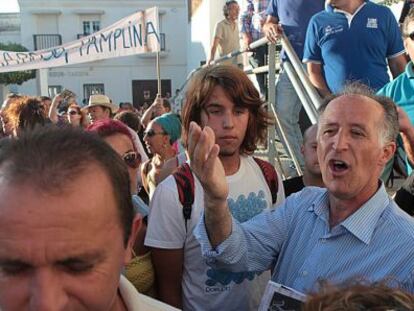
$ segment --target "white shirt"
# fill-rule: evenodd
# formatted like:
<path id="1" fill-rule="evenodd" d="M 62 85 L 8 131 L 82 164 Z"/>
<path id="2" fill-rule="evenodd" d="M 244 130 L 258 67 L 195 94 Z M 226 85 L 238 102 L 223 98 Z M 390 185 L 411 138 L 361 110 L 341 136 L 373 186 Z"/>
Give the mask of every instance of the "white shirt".
<path id="1" fill-rule="evenodd" d="M 228 273 L 211 269 L 205 262 L 201 255 L 201 249 L 199 244 L 192 233 L 204 209 L 204 191 L 198 179 L 194 177 L 194 202 L 190 220 L 186 223 L 183 216 L 182 206 L 179 201 L 177 187 L 174 176 L 170 176 L 161 183 L 157 187 L 150 205 L 150 214 L 145 242 L 147 246 L 165 249 L 184 249 L 184 260 L 182 286 L 183 290 L 183 310 L 257 310 L 262 295 L 270 275 L 269 271 L 262 273 Z M 244 222 L 266 210 L 274 208 L 270 191 L 262 172 L 253 158 L 242 156 L 240 164 L 240 168 L 234 175 L 226 176 L 229 187 L 228 205 L 233 216 L 237 218 L 240 222 Z M 276 205 L 284 201 L 284 194 L 282 182 L 278 173 L 279 185 Z"/>
<path id="2" fill-rule="evenodd" d="M 139 293 L 135 288 L 125 277 L 121 275 L 119 286 L 120 295 L 128 311 L 174 311 L 179 310 L 160 301 L 154 299 L 145 295 Z"/>

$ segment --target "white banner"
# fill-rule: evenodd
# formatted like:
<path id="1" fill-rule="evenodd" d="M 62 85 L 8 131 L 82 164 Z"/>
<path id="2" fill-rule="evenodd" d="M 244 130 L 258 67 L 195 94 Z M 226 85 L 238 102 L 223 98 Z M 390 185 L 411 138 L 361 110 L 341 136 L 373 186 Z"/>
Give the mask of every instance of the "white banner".
<path id="1" fill-rule="evenodd" d="M 149 52 L 156 52 L 160 50 L 160 36 L 158 26 L 158 9 L 156 7 L 135 13 L 98 32 L 63 45 L 43 50 L 30 52 L 18 52 L 0 51 L 0 73 L 5 72 L 57 67 L 94 61 Z"/>

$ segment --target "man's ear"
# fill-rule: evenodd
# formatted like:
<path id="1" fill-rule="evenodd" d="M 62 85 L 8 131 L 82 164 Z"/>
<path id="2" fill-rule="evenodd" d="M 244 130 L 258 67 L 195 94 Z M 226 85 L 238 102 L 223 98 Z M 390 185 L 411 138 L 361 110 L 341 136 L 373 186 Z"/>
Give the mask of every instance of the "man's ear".
<path id="1" fill-rule="evenodd" d="M 110 118 L 112 113 L 112 110 L 109 108 L 105 108 L 106 110 L 106 114 L 108 118 Z"/>
<path id="2" fill-rule="evenodd" d="M 379 161 L 381 161 L 378 163 L 382 166 L 386 166 L 384 165 L 393 157 L 396 150 L 396 143 L 394 142 L 388 142 L 390 143 L 386 143 L 385 146 L 382 147 L 382 156 Z"/>
<path id="3" fill-rule="evenodd" d="M 405 51 L 408 51 L 408 42 L 407 41 L 412 39 L 408 38 L 407 38 L 403 40 L 403 44 L 404 44 Z"/>
<path id="4" fill-rule="evenodd" d="M 131 232 L 128 241 L 125 254 L 124 263 L 124 264 L 128 264 L 132 258 L 132 251 L 136 241 L 137 235 L 142 225 L 142 219 L 141 215 L 137 214 L 134 218 L 132 223 Z"/>

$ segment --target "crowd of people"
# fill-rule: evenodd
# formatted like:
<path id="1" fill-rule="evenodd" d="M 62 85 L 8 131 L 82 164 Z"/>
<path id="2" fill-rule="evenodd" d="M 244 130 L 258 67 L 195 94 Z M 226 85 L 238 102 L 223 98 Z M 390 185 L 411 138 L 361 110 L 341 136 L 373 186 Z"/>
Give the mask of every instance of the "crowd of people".
<path id="1" fill-rule="evenodd" d="M 74 94 L 67 89 L 53 98 L 10 94 L 1 106 L 0 172 L 0 310 L 257 310 L 270 280 L 308 295 L 302 310 L 414 310 L 414 182 L 410 164 L 414 162 L 414 106 L 411 102 L 414 48 L 414 10 L 408 13 L 401 28 L 386 7 L 362 0 L 276 0 L 262 1 L 250 0 L 240 16 L 242 38 L 245 45 L 264 36 L 274 43 L 285 32 L 297 54 L 302 57 L 311 81 L 324 99 L 319 111 L 318 123 L 301 132 L 298 121 L 301 104 L 282 65 L 290 60 L 281 52 L 282 67 L 276 86 L 266 86 L 264 77 L 258 77 L 258 88 L 239 67 L 239 62 L 205 66 L 192 77 L 186 90 L 181 115 L 173 113 L 168 100 L 158 95 L 147 109 L 138 109 L 128 101 L 117 105 L 105 94 L 90 95 L 87 105 L 78 105 Z M 253 155 L 258 146 L 266 141 L 268 128 L 274 125 L 273 117 L 267 112 L 265 99 L 267 87 L 277 87 L 276 111 L 302 166 L 303 176 L 285 180 L 275 166 Z M 225 20 L 217 27 L 209 60 L 210 64 L 219 46 L 232 43 L 225 37 L 238 31 L 239 7 L 237 1 L 227 1 L 223 10 Z M 387 192 L 386 186 L 399 158 L 404 172 L 411 175 L 392 199 Z M 261 66 L 267 51 L 261 47 L 251 53 L 251 65 Z M 396 78 L 388 83 L 387 67 Z"/>

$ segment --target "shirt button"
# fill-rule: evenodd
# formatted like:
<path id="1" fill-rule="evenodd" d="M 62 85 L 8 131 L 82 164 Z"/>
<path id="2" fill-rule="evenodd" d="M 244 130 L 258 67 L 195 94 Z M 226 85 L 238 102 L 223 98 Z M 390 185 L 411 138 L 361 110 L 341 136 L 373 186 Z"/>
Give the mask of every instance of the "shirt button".
<path id="1" fill-rule="evenodd" d="M 302 272 L 302 276 L 307 276 L 308 274 L 308 272 L 306 270 Z"/>
<path id="2" fill-rule="evenodd" d="M 321 243 L 326 243 L 327 240 L 324 238 L 322 238 L 320 239 Z"/>

